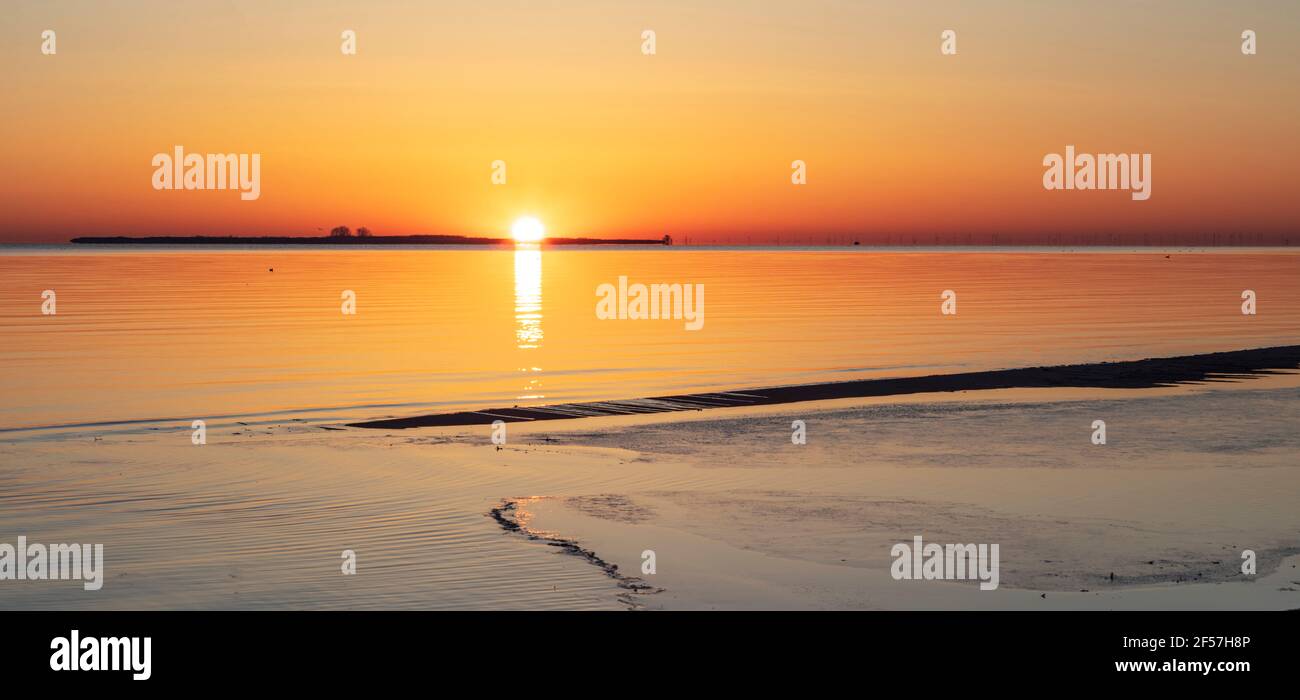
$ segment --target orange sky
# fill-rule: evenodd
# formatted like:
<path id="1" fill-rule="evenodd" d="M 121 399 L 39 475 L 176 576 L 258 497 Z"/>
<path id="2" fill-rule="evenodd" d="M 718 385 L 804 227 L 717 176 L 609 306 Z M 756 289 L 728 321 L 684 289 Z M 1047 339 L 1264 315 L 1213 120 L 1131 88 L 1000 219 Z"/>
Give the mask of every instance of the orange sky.
<path id="1" fill-rule="evenodd" d="M 555 236 L 658 237 L 724 242 L 963 241 L 999 234 L 1002 241 L 1046 241 L 1056 233 L 1099 243 L 1234 233 L 1298 242 L 1300 151 L 1300 6 L 1293 2 L 926 2 L 737 1 L 685 2 L 146 2 L 103 4 L 21 1 L 6 4 L 0 42 L 4 89 L 0 242 L 60 242 L 77 235 L 315 235 L 333 225 L 368 226 L 378 234 L 431 233 L 502 236 L 521 214 L 537 215 Z M 1042 158 L 1073 144 L 1079 152 L 1135 152 L 1153 155 L 1152 199 L 1133 202 L 1126 192 L 1044 191 Z M 154 191 L 150 158 L 179 144 L 190 152 L 261 153 L 261 198 L 245 202 L 231 191 Z M 940 55 L 940 31 L 958 31 L 958 55 Z M 1241 55 L 1241 30 L 1259 32 L 1259 55 Z M 358 32 L 357 56 L 339 52 L 344 28 Z M 790 184 L 790 162 L 808 163 L 808 185 Z M 57 31 L 57 55 L 41 55 L 43 29 Z M 657 32 L 657 55 L 641 55 L 643 29 Z M 493 186 L 491 162 L 506 161 L 508 184 Z"/>

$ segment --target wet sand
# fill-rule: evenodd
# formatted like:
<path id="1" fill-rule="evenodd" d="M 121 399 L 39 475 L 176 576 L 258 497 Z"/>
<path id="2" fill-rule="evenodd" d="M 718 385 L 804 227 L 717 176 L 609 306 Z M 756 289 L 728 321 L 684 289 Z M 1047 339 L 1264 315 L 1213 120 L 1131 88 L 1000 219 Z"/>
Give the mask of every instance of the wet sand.
<path id="1" fill-rule="evenodd" d="M 1300 374 L 1281 374 L 1235 382 L 1136 390 L 1011 390 L 857 399 L 510 425 L 508 444 L 497 450 L 486 427 L 331 431 L 290 423 L 210 432 L 208 445 L 192 446 L 187 424 L 150 434 L 0 444 L 0 532 L 44 542 L 104 543 L 106 579 L 101 591 L 85 591 L 75 582 L 8 582 L 0 588 L 0 608 L 371 609 L 921 609 L 1300 608 L 1300 512 L 1299 448 Z M 917 535 L 931 542 L 993 542 L 1001 544 L 1001 588 L 980 592 L 975 582 L 893 581 L 889 546 Z M 1110 426 L 1107 446 L 1090 444 L 1091 422 L 1100 417 Z M 1258 552 L 1258 576 L 1240 574 L 1241 550 Z M 357 552 L 358 574 L 341 575 L 340 552 Z M 794 418 L 808 423 L 807 445 L 789 441 Z M 656 551 L 656 574 L 640 573 L 642 551 Z"/>
<path id="2" fill-rule="evenodd" d="M 1295 374 L 1268 381 L 1272 388 L 1258 390 L 1181 388 L 1154 395 L 1124 390 L 1065 402 L 1000 391 L 984 400 L 880 400 L 870 405 L 802 406 L 752 415 L 663 422 L 550 436 L 552 442 L 630 446 L 641 471 L 669 472 L 682 465 L 723 478 L 725 485 L 713 488 L 665 475 L 662 488 L 525 499 L 517 505 L 529 532 L 576 541 L 625 573 L 638 575 L 644 550 L 656 552 L 657 572 L 640 578 L 663 591 L 638 601 L 649 609 L 1300 609 L 1300 516 L 1292 506 L 1300 497 L 1300 473 L 1293 461 L 1300 439 L 1292 435 L 1300 395 Z M 894 581 L 889 575 L 890 547 L 918 535 L 930 542 L 989 542 L 1001 545 L 1001 588 L 982 592 L 975 581 Z M 1088 442 L 1088 425 L 1103 416 L 1112 430 L 1109 445 Z M 789 445 L 789 420 L 798 417 L 809 423 L 808 445 Z M 1253 549 L 1259 561 L 1255 577 L 1241 574 L 1241 552 Z"/>

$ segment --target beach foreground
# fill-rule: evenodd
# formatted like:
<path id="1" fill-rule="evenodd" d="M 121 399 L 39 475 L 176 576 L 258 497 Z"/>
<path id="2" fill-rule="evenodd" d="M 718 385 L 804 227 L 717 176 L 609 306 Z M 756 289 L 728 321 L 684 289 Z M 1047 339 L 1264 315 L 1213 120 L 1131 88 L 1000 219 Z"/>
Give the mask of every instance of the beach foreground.
<path id="1" fill-rule="evenodd" d="M 79 582 L 14 582 L 7 586 L 2 608 L 221 609 L 307 608 L 542 609 L 805 609 L 1280 609 L 1300 607 L 1300 512 L 1300 469 L 1295 464 L 1300 383 L 1292 373 L 1225 384 L 1145 390 L 1008 390 L 821 402 L 679 414 L 624 416 L 511 426 L 508 443 L 497 450 L 483 428 L 433 428 L 405 431 L 333 430 L 292 422 L 212 432 L 206 445 L 191 445 L 188 425 L 146 433 L 4 444 L 0 529 L 36 541 L 93 541 L 105 544 L 105 585 L 85 592 Z M 974 581 L 892 580 L 890 547 L 918 535 L 930 542 L 999 543 L 1001 551 L 1000 587 L 982 592 Z M 1092 445 L 1089 426 L 1100 417 L 1109 425 L 1108 445 Z M 1241 574 L 1241 553 L 1257 552 L 1258 576 Z M 343 550 L 356 552 L 357 575 L 339 571 Z M 791 422 L 807 424 L 807 445 L 791 444 Z M 655 552 L 655 574 L 640 572 L 645 551 Z"/>

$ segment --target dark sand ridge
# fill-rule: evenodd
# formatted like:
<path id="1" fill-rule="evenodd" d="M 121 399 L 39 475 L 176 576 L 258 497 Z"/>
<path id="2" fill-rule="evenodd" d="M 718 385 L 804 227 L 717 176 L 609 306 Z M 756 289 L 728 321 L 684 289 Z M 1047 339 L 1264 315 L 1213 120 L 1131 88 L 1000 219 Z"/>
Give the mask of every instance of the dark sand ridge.
<path id="1" fill-rule="evenodd" d="M 1026 368 L 896 378 L 859 380 L 610 401 L 559 404 L 547 406 L 501 408 L 351 423 L 349 427 L 392 429 L 445 426 L 486 425 L 498 420 L 506 422 L 536 421 L 697 410 L 709 408 L 757 406 L 833 399 L 862 398 L 924 393 L 1023 388 L 1093 388 L 1134 389 L 1155 388 L 1195 382 L 1232 381 L 1262 375 L 1279 374 L 1300 368 L 1300 345 L 1294 345 L 1184 356 L 1117 362 Z"/>

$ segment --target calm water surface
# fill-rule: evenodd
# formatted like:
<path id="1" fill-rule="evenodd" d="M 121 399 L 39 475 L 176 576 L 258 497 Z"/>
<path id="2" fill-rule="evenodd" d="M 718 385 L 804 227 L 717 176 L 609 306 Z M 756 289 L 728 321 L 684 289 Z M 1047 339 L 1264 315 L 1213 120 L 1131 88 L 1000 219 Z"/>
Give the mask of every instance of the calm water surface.
<path id="1" fill-rule="evenodd" d="M 248 250 L 0 249 L 0 383 L 4 391 L 0 425 L 13 438 L 83 431 L 134 430 L 171 421 L 330 421 L 495 406 L 637 397 L 680 392 L 1195 353 L 1300 342 L 1300 256 L 1292 252 L 900 252 L 828 250 L 556 249 L 317 250 L 260 248 Z M 595 316 L 596 287 L 622 275 L 633 282 L 702 283 L 706 290 L 704 328 L 688 332 L 680 320 L 602 321 Z M 1241 293 L 1248 288 L 1258 294 L 1258 315 L 1241 314 Z M 957 292 L 958 315 L 940 315 L 942 291 Z M 57 293 L 57 315 L 41 315 L 43 289 Z M 343 291 L 356 292 L 357 314 L 341 314 Z"/>

